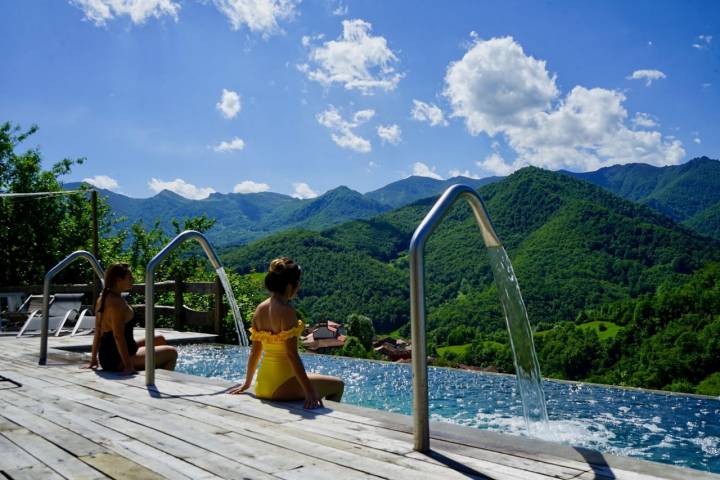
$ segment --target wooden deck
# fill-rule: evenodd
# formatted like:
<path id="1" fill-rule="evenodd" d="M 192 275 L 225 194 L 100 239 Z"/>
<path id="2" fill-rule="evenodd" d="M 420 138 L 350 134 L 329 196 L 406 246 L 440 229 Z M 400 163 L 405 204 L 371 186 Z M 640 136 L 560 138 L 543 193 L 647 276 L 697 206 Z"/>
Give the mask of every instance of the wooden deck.
<path id="1" fill-rule="evenodd" d="M 18 339 L 5 337 L 0 340 L 0 380 L 0 478 L 64 478 L 201 479 L 226 478 L 275 479 L 453 479 L 466 478 L 531 480 L 564 479 L 603 479 L 634 480 L 670 479 L 719 480 L 720 476 L 544 442 L 433 422 L 431 426 L 433 453 L 425 455 L 412 451 L 411 418 L 327 401 L 325 410 L 304 411 L 299 403 L 277 403 L 261 401 L 249 395 L 231 396 L 223 393 L 231 383 L 158 370 L 156 388 L 145 388 L 143 374 L 126 377 L 78 368 L 88 360 L 80 353 L 57 350 L 60 345 L 81 347 L 79 339 L 50 338 L 48 366 L 38 367 L 39 338 Z M 168 334 L 170 340 L 187 340 L 187 336 Z"/>

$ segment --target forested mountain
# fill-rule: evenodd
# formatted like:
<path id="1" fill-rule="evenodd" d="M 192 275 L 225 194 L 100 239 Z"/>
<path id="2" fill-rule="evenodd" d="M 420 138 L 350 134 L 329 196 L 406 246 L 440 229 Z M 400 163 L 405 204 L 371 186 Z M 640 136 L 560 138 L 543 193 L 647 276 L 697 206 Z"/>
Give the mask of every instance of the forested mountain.
<path id="1" fill-rule="evenodd" d="M 432 196 L 438 195 L 450 186 L 457 183 L 463 183 L 475 188 L 501 180 L 503 177 L 488 177 L 480 179 L 475 179 L 461 176 L 450 178 L 446 180 L 440 180 L 432 178 L 419 176 L 410 176 L 410 177 L 394 182 L 364 195 L 381 203 L 395 208 L 406 205 L 418 200 Z"/>
<path id="2" fill-rule="evenodd" d="M 284 229 L 301 227 L 311 229 L 319 229 L 353 219 L 369 217 L 391 209 L 346 187 L 341 186 L 315 198 L 302 200 L 285 195 L 269 192 L 243 194 L 235 193 L 213 193 L 207 199 L 193 200 L 165 190 L 152 197 L 143 199 L 131 198 L 111 191 L 99 189 L 100 195 L 106 199 L 116 217 L 126 219 L 118 225 L 121 229 L 139 220 L 148 229 L 157 221 L 166 233 L 172 231 L 171 220 L 200 216 L 204 214 L 216 221 L 215 225 L 208 233 L 209 240 L 218 245 L 223 245 L 244 243 Z M 77 188 L 77 183 L 65 184 L 66 189 Z"/>
<path id="3" fill-rule="evenodd" d="M 720 258 L 720 243 L 711 242 L 648 208 L 622 199 L 600 188 L 561 174 L 530 167 L 519 171 L 503 180 L 480 189 L 498 233 L 510 254 L 525 297 L 532 322 L 547 325 L 575 318 L 581 310 L 655 291 L 658 286 L 668 280 L 680 281 L 709 260 Z M 407 292 L 408 276 L 406 251 L 412 232 L 433 203 L 432 198 L 365 220 L 355 221 L 319 232 L 295 231 L 274 235 L 248 245 L 223 251 L 225 261 L 240 272 L 265 269 L 270 259 L 280 255 L 292 255 L 303 265 L 305 274 L 299 305 L 311 319 L 341 319 L 353 312 L 369 315 L 381 332 L 402 326 L 408 320 Z M 457 205 L 428 242 L 426 260 L 429 326 L 439 344 L 444 342 L 454 326 L 469 326 L 485 332 L 505 328 L 479 232 L 465 205 Z"/>
<path id="4" fill-rule="evenodd" d="M 705 235 L 720 239 L 720 161 L 704 157 L 699 157 L 679 166 L 656 167 L 644 164 L 615 165 L 592 172 L 578 173 L 562 172 L 603 187 L 629 200 L 640 202 Z"/>

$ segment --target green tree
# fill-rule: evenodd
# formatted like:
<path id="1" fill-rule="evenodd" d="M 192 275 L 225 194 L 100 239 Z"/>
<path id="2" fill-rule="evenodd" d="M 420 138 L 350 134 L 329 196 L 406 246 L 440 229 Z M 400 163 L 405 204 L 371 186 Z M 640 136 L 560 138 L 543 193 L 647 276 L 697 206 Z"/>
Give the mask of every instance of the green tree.
<path id="1" fill-rule="evenodd" d="M 369 351 L 372 347 L 373 341 L 375 336 L 375 332 L 372 321 L 369 317 L 354 313 L 349 315 L 346 320 L 346 326 L 348 335 L 350 338 L 354 337 L 359 340 L 366 351 Z"/>
<path id="2" fill-rule="evenodd" d="M 356 337 L 348 336 L 345 341 L 344 345 L 340 351 L 340 355 L 351 357 L 362 358 L 366 357 L 367 351 L 364 347 L 361 341 Z"/>

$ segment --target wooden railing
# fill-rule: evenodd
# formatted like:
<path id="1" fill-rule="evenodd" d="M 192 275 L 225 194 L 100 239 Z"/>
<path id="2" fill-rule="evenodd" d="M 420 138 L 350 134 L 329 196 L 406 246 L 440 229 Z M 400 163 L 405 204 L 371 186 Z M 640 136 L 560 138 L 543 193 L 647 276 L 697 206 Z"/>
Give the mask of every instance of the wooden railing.
<path id="1" fill-rule="evenodd" d="M 173 293 L 174 305 L 155 305 L 156 315 L 163 317 L 172 317 L 174 328 L 178 330 L 195 327 L 211 328 L 214 333 L 220 333 L 222 320 L 228 312 L 222 300 L 225 291 L 217 278 L 215 282 L 186 282 L 170 280 L 155 283 L 155 291 L 159 293 Z M 215 298 L 211 311 L 201 311 L 193 309 L 184 304 L 184 293 L 211 295 Z M 51 287 L 52 293 L 87 293 L 87 300 L 90 304 L 95 292 L 92 284 L 58 284 Z M 22 293 L 26 295 L 43 293 L 43 285 L 28 285 L 24 286 L 0 286 L 0 292 L 13 293 Z M 132 306 L 140 323 L 144 321 L 145 309 L 145 304 L 133 304 Z M 132 294 L 145 295 L 145 283 L 133 284 Z"/>

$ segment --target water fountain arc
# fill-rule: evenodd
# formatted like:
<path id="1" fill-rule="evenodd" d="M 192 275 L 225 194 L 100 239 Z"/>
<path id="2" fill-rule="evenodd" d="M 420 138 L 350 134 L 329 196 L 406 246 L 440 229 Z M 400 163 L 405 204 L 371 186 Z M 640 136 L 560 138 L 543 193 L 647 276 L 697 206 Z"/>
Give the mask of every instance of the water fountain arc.
<path id="1" fill-rule="evenodd" d="M 53 278 L 60 272 L 79 259 L 84 259 L 88 261 L 93 269 L 94 273 L 98 276 L 100 283 L 104 288 L 104 270 L 102 266 L 95 256 L 89 252 L 84 250 L 80 250 L 71 253 L 47 272 L 44 278 L 43 291 L 43 314 L 41 322 L 41 345 L 40 350 L 39 365 L 46 365 L 47 361 L 47 352 L 49 321 L 49 307 L 50 285 Z"/>
<path id="2" fill-rule="evenodd" d="M 526 422 L 531 417 L 546 421 L 547 417 L 542 389 L 540 372 L 525 308 L 509 259 L 494 229 L 481 198 L 475 190 L 466 185 L 457 184 L 448 188 L 438 200 L 416 229 L 410 243 L 409 251 L 410 263 L 410 289 L 413 389 L 414 449 L 424 453 L 430 450 L 427 353 L 426 348 L 426 321 L 424 283 L 424 251 L 427 240 L 454 204 L 461 199 L 468 201 L 477 222 L 490 257 L 494 275 L 507 323 L 519 384 L 520 395 L 523 400 Z M 537 405 L 528 414 L 528 405 Z"/>
<path id="3" fill-rule="evenodd" d="M 193 240 L 197 241 L 201 246 L 216 272 L 223 278 L 224 270 L 217 254 L 205 236 L 200 232 L 193 230 L 187 230 L 180 233 L 149 261 L 146 268 L 145 279 L 145 323 L 146 345 L 154 345 L 154 283 L 155 269 L 169 253 L 185 242 Z M 155 384 L 155 366 L 154 349 L 148 349 L 145 359 L 145 383 L 149 386 Z M 239 338 L 244 338 L 244 328 L 239 330 L 238 319 L 239 312 L 233 311 Z M 228 296 L 232 296 L 232 290 L 228 291 L 229 283 L 225 278 L 223 285 Z"/>

